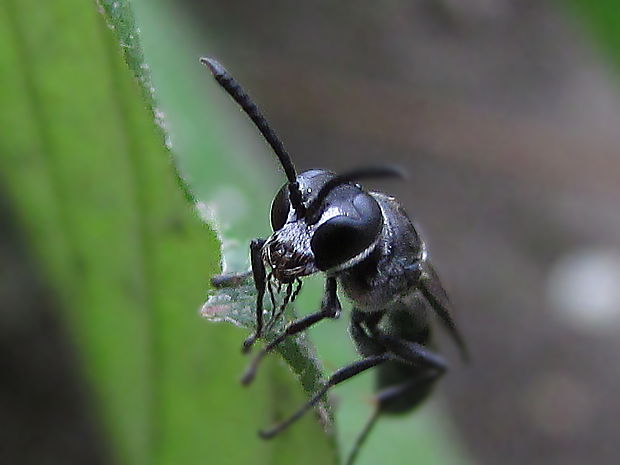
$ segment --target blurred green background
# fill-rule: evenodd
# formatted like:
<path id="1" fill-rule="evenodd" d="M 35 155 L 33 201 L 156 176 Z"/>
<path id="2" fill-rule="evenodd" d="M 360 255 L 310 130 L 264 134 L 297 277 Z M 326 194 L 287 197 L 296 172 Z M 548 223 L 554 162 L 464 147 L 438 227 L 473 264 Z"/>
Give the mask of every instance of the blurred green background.
<path id="1" fill-rule="evenodd" d="M 21 464 L 60 463 L 195 463 L 330 464 L 347 451 L 371 409 L 372 373 L 334 390 L 337 446 L 311 414 L 279 439 L 264 444 L 255 431 L 297 407 L 306 396 L 292 372 L 274 356 L 249 390 L 237 383 L 246 361 L 238 351 L 247 330 L 200 320 L 198 309 L 207 296 L 209 276 L 220 270 L 220 244 L 228 267 L 240 270 L 247 260 L 247 240 L 268 233 L 268 206 L 283 179 L 274 159 L 249 122 L 214 83 L 196 59 L 203 54 L 219 58 L 254 96 L 289 148 L 299 169 L 326 167 L 336 171 L 385 159 L 405 166 L 411 175 L 407 184 L 371 185 L 399 197 L 420 226 L 457 310 L 455 316 L 472 348 L 474 364 L 462 367 L 449 341 L 442 345 L 453 366 L 434 399 L 413 415 L 382 420 L 357 463 L 484 464 L 612 464 L 620 459 L 615 442 L 620 411 L 620 369 L 614 358 L 620 347 L 620 215 L 620 109 L 616 74 L 620 55 L 620 11 L 613 1 L 424 0 L 377 3 L 224 2 L 220 0 L 133 0 L 135 24 L 125 2 L 0 0 L 0 374 L 0 462 Z M 356 357 L 346 330 L 346 313 L 339 322 L 326 322 L 310 334 L 327 373 Z M 318 306 L 320 280 L 312 279 L 297 308 L 307 313 Z M 185 185 L 200 203 L 202 222 Z"/>

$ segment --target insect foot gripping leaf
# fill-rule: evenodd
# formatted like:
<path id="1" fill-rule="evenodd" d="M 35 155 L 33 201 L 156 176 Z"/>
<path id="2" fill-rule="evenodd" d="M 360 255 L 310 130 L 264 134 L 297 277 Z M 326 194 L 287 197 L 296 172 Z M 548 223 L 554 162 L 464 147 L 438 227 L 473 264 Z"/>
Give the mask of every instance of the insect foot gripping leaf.
<path id="1" fill-rule="evenodd" d="M 211 291 L 206 302 L 200 309 L 200 315 L 212 322 L 227 322 L 239 327 L 251 330 L 256 330 L 255 312 L 257 291 L 250 277 L 239 274 L 239 279 L 235 281 L 231 285 Z M 314 393 L 322 386 L 323 378 L 323 371 L 313 349 L 303 334 L 296 338 L 289 338 L 278 346 L 277 350 L 298 377 L 305 391 L 309 393 Z M 275 292 L 265 299 L 264 311 L 267 323 L 263 337 L 267 344 L 275 339 L 284 329 L 288 321 L 295 318 L 295 312 L 291 305 L 287 305 L 287 315 L 278 315 L 283 309 L 286 298 L 286 294 Z M 327 401 L 322 401 L 319 410 L 320 416 L 325 428 L 331 431 L 333 419 Z"/>
<path id="2" fill-rule="evenodd" d="M 231 285 L 214 290 L 209 294 L 207 302 L 202 306 L 200 312 L 203 317 L 214 322 L 227 322 L 239 327 L 252 330 L 256 329 L 255 311 L 257 294 L 256 288 L 249 277 L 233 281 Z M 276 299 L 281 296 L 275 294 L 272 299 L 265 299 L 264 308 L 264 314 L 268 321 L 264 334 L 264 339 L 268 341 L 272 339 L 285 328 L 285 318 L 276 318 L 276 311 L 282 306 Z"/>

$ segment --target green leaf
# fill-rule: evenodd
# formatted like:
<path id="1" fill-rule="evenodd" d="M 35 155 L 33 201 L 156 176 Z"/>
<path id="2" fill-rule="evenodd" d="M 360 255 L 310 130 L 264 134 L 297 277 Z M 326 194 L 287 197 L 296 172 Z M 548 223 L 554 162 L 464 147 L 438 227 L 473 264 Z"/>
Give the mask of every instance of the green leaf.
<path id="1" fill-rule="evenodd" d="M 219 243 L 214 232 L 200 222 L 179 183 L 161 131 L 161 112 L 154 107 L 148 70 L 142 58 L 138 34 L 126 1 L 101 1 L 105 20 L 94 3 L 77 0 L 56 0 L 42 3 L 31 0 L 1 0 L 0 5 L 0 89 L 2 137 L 0 141 L 0 175 L 38 263 L 61 304 L 93 399 L 93 408 L 108 441 L 112 461 L 120 464 L 193 463 L 335 463 L 333 441 L 311 415 L 280 441 L 266 443 L 257 439 L 255 430 L 298 406 L 306 396 L 287 368 L 271 360 L 249 391 L 242 388 L 237 381 L 246 361 L 238 351 L 244 333 L 228 325 L 210 325 L 201 320 L 197 310 L 205 300 L 209 277 L 219 269 Z M 218 122 L 206 124 L 201 163 L 205 169 L 220 167 L 222 174 L 232 160 L 223 160 L 211 138 Z M 238 188 L 234 173 L 227 177 L 232 191 Z"/>
<path id="2" fill-rule="evenodd" d="M 567 0 L 567 4 L 575 15 L 580 19 L 598 41 L 602 47 L 609 55 L 617 66 L 620 66 L 620 11 L 617 0 L 599 0 L 595 2 L 584 0 Z"/>

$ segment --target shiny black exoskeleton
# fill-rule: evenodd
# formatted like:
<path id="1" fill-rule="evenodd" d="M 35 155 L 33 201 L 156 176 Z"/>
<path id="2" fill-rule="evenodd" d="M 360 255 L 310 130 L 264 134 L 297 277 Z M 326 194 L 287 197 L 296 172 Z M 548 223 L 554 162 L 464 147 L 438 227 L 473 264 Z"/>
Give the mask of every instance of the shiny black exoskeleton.
<path id="1" fill-rule="evenodd" d="M 259 432 L 263 438 L 271 438 L 289 426 L 320 400 L 330 388 L 370 368 L 377 368 L 376 412 L 362 431 L 348 461 L 353 462 L 361 446 L 380 414 L 406 412 L 418 405 L 429 393 L 434 383 L 446 370 L 446 361 L 431 349 L 431 328 L 426 309 L 432 309 L 457 343 L 465 359 L 465 346 L 450 316 L 448 299 L 428 258 L 425 246 L 404 210 L 394 198 L 380 193 L 365 191 L 356 181 L 370 177 L 400 176 L 400 170 L 386 166 L 361 169 L 338 175 L 324 170 L 309 170 L 297 175 L 290 157 L 283 145 L 248 95 L 218 62 L 209 58 L 202 58 L 217 81 L 237 102 L 257 126 L 280 160 L 289 181 L 275 195 L 271 210 L 272 234 L 266 239 L 255 239 L 250 243 L 252 274 L 257 291 L 256 314 L 256 330 L 243 344 L 244 351 L 248 351 L 265 330 L 263 303 L 266 292 L 273 294 L 273 287 L 284 287 L 286 295 L 278 311 L 272 315 L 268 325 L 281 316 L 287 304 L 295 298 L 301 286 L 301 277 L 322 271 L 327 279 L 320 310 L 288 324 L 283 332 L 263 347 L 251 362 L 242 379 L 243 384 L 251 383 L 261 359 L 289 336 L 300 333 L 321 320 L 340 316 L 341 307 L 337 293 L 338 285 L 353 304 L 350 333 L 362 358 L 338 370 L 329 377 L 322 389 L 289 418 L 268 430 Z M 215 286 L 225 286 L 239 281 L 239 275 L 219 275 L 212 280 Z"/>

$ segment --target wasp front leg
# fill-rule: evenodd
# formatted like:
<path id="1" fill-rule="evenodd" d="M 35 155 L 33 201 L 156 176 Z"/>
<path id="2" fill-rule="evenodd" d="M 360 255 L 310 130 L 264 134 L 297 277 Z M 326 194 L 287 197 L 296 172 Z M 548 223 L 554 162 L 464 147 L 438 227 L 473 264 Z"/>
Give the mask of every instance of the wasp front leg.
<path id="1" fill-rule="evenodd" d="M 256 340 L 262 336 L 263 326 L 263 301 L 267 284 L 267 277 L 264 263 L 262 257 L 262 248 L 267 240 L 258 238 L 252 240 L 250 244 L 250 253 L 252 274 L 257 293 L 256 302 L 256 327 L 255 332 L 244 341 L 242 348 L 243 353 L 249 352 Z"/>
<path id="2" fill-rule="evenodd" d="M 263 358 L 280 344 L 288 337 L 304 331 L 316 323 L 324 319 L 329 318 L 335 319 L 339 317 L 341 310 L 341 305 L 337 295 L 337 283 L 335 278 L 331 277 L 326 279 L 325 291 L 321 306 L 321 310 L 289 323 L 281 334 L 260 350 L 249 365 L 241 379 L 242 384 L 247 385 L 253 380 L 260 362 Z"/>
<path id="3" fill-rule="evenodd" d="M 216 275 L 211 278 L 211 284 L 214 288 L 219 289 L 232 288 L 241 286 L 252 274 L 251 270 L 247 270 L 249 271 L 234 273 L 229 273 Z"/>
<path id="4" fill-rule="evenodd" d="M 245 353 L 249 351 L 256 340 L 262 336 L 263 326 L 263 299 L 265 294 L 267 283 L 267 277 L 264 263 L 262 259 L 262 248 L 267 240 L 258 238 L 251 240 L 250 246 L 251 270 L 245 272 L 231 273 L 216 275 L 211 278 L 211 285 L 218 289 L 237 287 L 241 285 L 252 275 L 257 292 L 256 303 L 256 327 L 255 332 L 244 341 L 242 351 Z"/>

